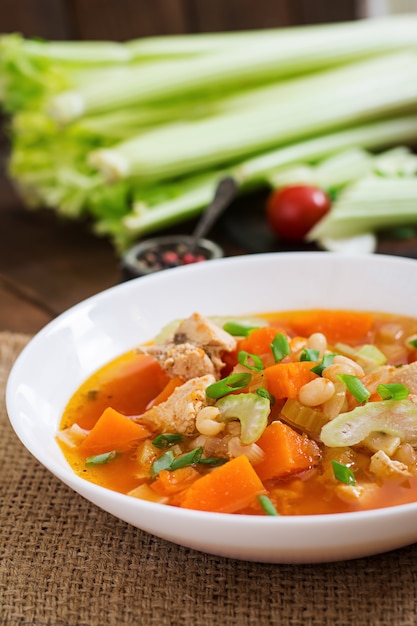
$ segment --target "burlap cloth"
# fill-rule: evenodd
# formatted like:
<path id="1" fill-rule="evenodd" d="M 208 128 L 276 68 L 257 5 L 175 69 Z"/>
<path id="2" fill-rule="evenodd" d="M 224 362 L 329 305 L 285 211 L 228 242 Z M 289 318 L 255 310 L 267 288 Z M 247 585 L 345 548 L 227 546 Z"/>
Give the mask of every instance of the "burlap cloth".
<path id="1" fill-rule="evenodd" d="M 310 626 L 367 625 L 413 626 L 417 624 L 417 545 L 374 557 L 352 561 L 318 565 L 274 565 L 243 562 L 207 555 L 163 541 L 124 523 L 97 508 L 64 486 L 26 452 L 9 425 L 4 404 L 4 390 L 9 370 L 16 356 L 28 340 L 27 336 L 0 332 L 0 466 L 1 470 L 0 625 L 18 625 L 55 626 L 155 625 L 232 626 L 242 624 L 257 626 L 270 624 Z"/>

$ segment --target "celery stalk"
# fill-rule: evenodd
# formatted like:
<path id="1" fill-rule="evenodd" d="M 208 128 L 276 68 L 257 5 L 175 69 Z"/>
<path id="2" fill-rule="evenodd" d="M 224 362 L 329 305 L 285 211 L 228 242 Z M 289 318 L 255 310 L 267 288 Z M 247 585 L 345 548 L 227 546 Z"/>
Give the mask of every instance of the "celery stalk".
<path id="1" fill-rule="evenodd" d="M 313 163 L 325 156 L 338 154 L 341 150 L 355 146 L 376 149 L 385 147 L 391 143 L 417 140 L 417 115 L 363 125 L 344 131 L 321 136 L 319 139 L 307 140 L 244 162 L 230 168 L 227 173 L 236 179 L 243 193 L 247 189 L 254 189 L 266 186 L 274 186 L 280 171 L 286 172 L 284 167 L 302 162 Z M 131 211 L 122 219 L 122 228 L 118 228 L 120 242 L 142 237 L 159 229 L 196 216 L 210 201 L 218 179 L 227 172 L 214 171 L 202 176 L 189 177 L 187 183 L 178 181 L 176 195 L 150 204 L 142 198 L 139 188 Z M 334 156 L 328 163 L 335 163 L 334 158 L 340 165 L 339 156 Z M 349 155 L 357 154 L 358 147 Z M 310 166 L 309 171 L 313 172 L 315 168 Z M 358 156 L 358 160 L 362 163 L 362 157 Z"/>
<path id="2" fill-rule="evenodd" d="M 346 188 L 335 202 L 331 210 L 307 235 L 307 241 L 313 241 L 327 237 L 343 237 L 352 236 L 393 226 L 417 224 L 417 177 L 409 178 L 384 178 L 376 176 L 371 176 L 360 180 Z"/>
<path id="3" fill-rule="evenodd" d="M 233 107 L 217 115 L 195 121 L 162 125 L 157 129 L 133 138 L 110 149 L 91 153 L 90 163 L 104 174 L 110 181 L 132 176 L 147 180 L 175 176 L 243 158 L 260 151 L 342 126 L 346 126 L 391 114 L 404 112 L 417 106 L 417 54 L 405 53 L 364 61 L 281 84 L 254 89 L 250 93 L 232 98 Z"/>
<path id="4" fill-rule="evenodd" d="M 349 23 L 299 29 L 292 33 L 281 29 L 266 35 L 233 37 L 234 45 L 230 45 L 225 49 L 221 46 L 211 53 L 188 58 L 174 57 L 156 60 L 152 68 L 135 64 L 126 66 L 124 76 L 114 77 L 113 81 L 103 80 L 98 84 L 82 85 L 78 90 L 61 94 L 52 100 L 49 107 L 51 115 L 61 123 L 66 123 L 81 115 L 93 113 L 128 104 L 168 98 L 178 95 L 183 97 L 192 92 L 234 87 L 239 90 L 249 85 L 336 66 L 368 57 L 401 50 L 416 49 L 417 33 L 417 17 L 413 15 L 381 20 L 361 20 Z M 72 103 L 77 100 L 77 107 Z"/>

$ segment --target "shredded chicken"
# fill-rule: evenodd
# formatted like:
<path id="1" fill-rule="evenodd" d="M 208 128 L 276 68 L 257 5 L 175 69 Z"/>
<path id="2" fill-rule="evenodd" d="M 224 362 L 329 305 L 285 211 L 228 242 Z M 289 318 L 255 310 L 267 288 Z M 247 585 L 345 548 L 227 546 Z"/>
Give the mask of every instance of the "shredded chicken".
<path id="1" fill-rule="evenodd" d="M 198 313 L 194 314 L 180 323 L 173 336 L 162 344 L 146 346 L 140 346 L 137 350 L 142 353 L 154 357 L 171 377 L 179 376 L 187 380 L 209 374 L 218 379 L 225 364 L 222 359 L 223 353 L 233 351 L 236 346 L 236 340 L 228 333 Z"/>
<path id="2" fill-rule="evenodd" d="M 417 394 L 417 361 L 414 362 L 396 369 L 390 380 L 391 383 L 397 383 L 402 384 L 408 387 L 411 394 Z"/>
<path id="3" fill-rule="evenodd" d="M 407 478 L 411 476 L 408 466 L 403 463 L 391 459 L 386 453 L 380 450 L 371 457 L 370 466 L 370 470 L 376 477 L 384 480 L 388 478 Z"/>
<path id="4" fill-rule="evenodd" d="M 203 349 L 190 343 L 183 343 L 178 345 L 172 344 L 155 345 L 141 348 L 142 352 L 156 359 L 161 366 L 171 377 L 178 376 L 186 380 L 202 376 L 206 374 L 210 374 L 216 377 L 216 370 L 212 361 Z"/>
<path id="5" fill-rule="evenodd" d="M 177 432 L 183 434 L 190 434 L 196 431 L 195 423 L 197 415 L 202 408 L 207 405 L 206 393 L 205 392 L 206 388 L 215 381 L 214 375 L 206 375 L 201 377 L 191 379 L 186 382 L 175 389 L 171 395 L 166 401 L 151 408 L 141 416 L 141 422 L 146 423 L 159 430 L 166 432 Z"/>

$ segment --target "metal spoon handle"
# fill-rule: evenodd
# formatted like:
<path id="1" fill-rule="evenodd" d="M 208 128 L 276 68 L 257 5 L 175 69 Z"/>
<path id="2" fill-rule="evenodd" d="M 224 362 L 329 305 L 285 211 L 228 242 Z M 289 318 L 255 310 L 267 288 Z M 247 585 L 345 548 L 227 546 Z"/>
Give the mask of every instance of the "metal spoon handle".
<path id="1" fill-rule="evenodd" d="M 190 251 L 193 252 L 198 245 L 198 241 L 204 237 L 207 234 L 214 223 L 236 196 L 238 191 L 238 186 L 235 180 L 231 177 L 226 177 L 221 179 L 216 188 L 214 196 L 212 201 L 205 210 L 192 235 L 193 239 L 190 247 Z"/>

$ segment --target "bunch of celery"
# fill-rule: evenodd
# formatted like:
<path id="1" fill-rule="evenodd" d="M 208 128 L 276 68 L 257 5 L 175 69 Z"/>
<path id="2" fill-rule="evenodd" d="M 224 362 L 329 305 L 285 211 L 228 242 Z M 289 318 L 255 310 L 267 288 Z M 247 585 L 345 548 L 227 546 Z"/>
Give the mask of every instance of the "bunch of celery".
<path id="1" fill-rule="evenodd" d="M 235 177 L 242 193 L 261 186 L 276 186 L 280 171 L 300 163 L 312 167 L 324 158 L 354 147 L 375 151 L 400 144 L 413 145 L 417 139 L 417 16 L 409 15 L 337 24 L 230 33 L 153 37 L 122 43 L 106 42 L 48 42 L 27 40 L 17 35 L 0 36 L 0 102 L 7 115 L 11 144 L 9 172 L 29 207 L 49 207 L 71 218 L 89 217 L 96 231 L 111 237 L 119 251 L 142 236 L 198 214 L 209 202 L 219 178 L 225 174 Z"/>

